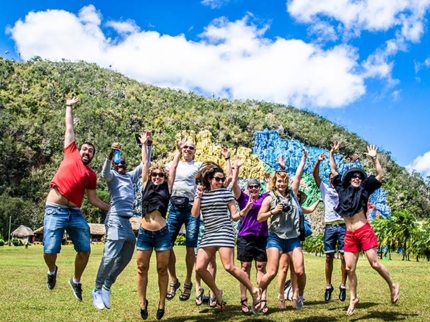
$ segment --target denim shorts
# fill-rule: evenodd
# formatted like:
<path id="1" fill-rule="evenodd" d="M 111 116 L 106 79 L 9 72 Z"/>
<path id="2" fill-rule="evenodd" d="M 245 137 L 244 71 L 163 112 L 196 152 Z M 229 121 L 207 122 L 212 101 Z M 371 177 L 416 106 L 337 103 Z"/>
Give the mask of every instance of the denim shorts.
<path id="1" fill-rule="evenodd" d="M 288 253 L 292 251 L 297 248 L 302 247 L 301 243 L 299 238 L 286 239 L 282 239 L 278 237 L 275 233 L 270 233 L 269 231 L 269 235 L 267 241 L 266 249 L 272 248 L 276 248 L 282 253 Z"/>
<path id="2" fill-rule="evenodd" d="M 65 230 L 74 244 L 74 249 L 78 252 L 87 252 L 91 250 L 90 241 L 90 229 L 88 224 L 82 214 L 81 210 L 78 208 L 72 208 L 51 204 L 45 206 L 43 243 L 44 249 L 44 253 L 49 254 L 56 254 L 60 253 L 62 240 L 64 235 Z"/>
<path id="3" fill-rule="evenodd" d="M 200 218 L 194 218 L 191 214 L 191 206 L 184 209 L 180 209 L 174 205 L 170 204 L 168 209 L 168 213 L 167 222 L 171 238 L 171 242 L 172 248 L 175 243 L 176 239 L 183 224 L 185 225 L 186 233 L 186 238 L 185 247 L 197 247 L 197 243 L 199 231 Z"/>
<path id="4" fill-rule="evenodd" d="M 139 251 L 151 251 L 155 249 L 155 251 L 165 251 L 171 249 L 171 243 L 169 230 L 167 225 L 162 228 L 155 231 L 147 230 L 140 226 L 136 244 L 136 249 Z"/>
<path id="5" fill-rule="evenodd" d="M 344 253 L 344 242 L 346 231 L 346 224 L 336 224 L 334 225 L 328 224 L 325 226 L 324 237 L 324 247 L 325 253 L 336 253 L 336 244 L 338 249 L 339 253 Z"/>

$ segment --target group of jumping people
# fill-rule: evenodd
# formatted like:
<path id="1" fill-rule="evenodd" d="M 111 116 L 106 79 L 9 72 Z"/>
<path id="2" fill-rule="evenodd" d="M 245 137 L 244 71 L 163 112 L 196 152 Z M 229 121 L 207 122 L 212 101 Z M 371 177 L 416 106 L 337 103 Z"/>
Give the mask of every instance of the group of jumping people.
<path id="1" fill-rule="evenodd" d="M 303 170 L 308 156 L 305 149 L 295 175 L 290 182 L 282 157 L 278 158 L 280 169 L 265 179 L 269 188 L 262 192 L 260 180 L 256 177 L 247 181 L 245 191 L 239 187 L 239 174 L 245 160 L 237 157 L 232 161 L 227 147 L 220 148 L 227 165 L 226 171 L 219 165 L 210 161 L 202 163 L 194 160 L 196 149 L 195 143 L 185 139 L 177 142 L 173 161 L 165 165 L 151 162 L 153 137 L 151 131 L 146 130 L 138 137 L 142 160 L 136 168 L 128 172 L 125 158 L 114 159 L 115 152 L 122 149 L 121 143 L 113 142 L 102 169 L 102 178 L 107 182 L 110 198 L 109 205 L 98 198 L 96 192 L 97 175 L 89 166 L 96 150 L 92 143 L 86 141 L 78 148 L 75 142 L 73 123 L 73 107 L 79 99 L 66 97 L 64 159 L 51 182 L 44 217 L 44 259 L 48 267 L 47 286 L 51 290 L 55 287 L 58 269 L 56 262 L 65 229 L 73 242 L 76 252 L 74 276 L 68 281 L 76 298 L 82 302 L 82 286 L 80 280 L 90 255 L 90 229 L 80 209 L 85 193 L 91 204 L 107 212 L 105 245 L 102 258 L 91 295 L 94 307 L 100 310 L 111 307 L 111 288 L 119 275 L 129 263 L 136 248 L 137 270 L 137 286 L 142 320 L 147 320 L 149 303 L 147 297 L 148 273 L 151 256 L 155 249 L 159 294 L 156 317 L 159 321 L 165 314 L 166 300 L 172 300 L 181 285 L 176 272 L 176 258 L 173 247 L 181 227 L 185 224 L 186 250 L 186 274 L 179 300 L 186 301 L 190 298 L 193 286 L 192 274 L 195 270 L 195 303 L 200 306 L 205 300 L 201 280 L 209 287 L 208 305 L 224 310 L 226 306 L 223 295 L 216 282 L 216 252 L 225 270 L 240 282 L 240 305 L 243 313 L 268 314 L 267 288 L 278 273 L 278 304 L 281 309 L 287 308 L 284 287 L 288 269 L 290 269 L 292 307 L 299 310 L 303 308 L 306 277 L 300 230 L 301 216 L 314 211 L 321 201 L 325 206 L 324 246 L 326 255 L 324 300 L 329 302 L 334 289 L 332 282 L 333 261 L 336 251 L 340 252 L 342 274 L 339 289 L 339 301 L 346 301 L 346 279 L 349 283 L 350 301 L 347 314 L 352 316 L 358 303 L 356 266 L 360 252 L 364 251 L 371 266 L 382 276 L 389 286 L 392 304 L 399 300 L 399 284 L 393 282 L 385 266 L 380 263 L 377 254 L 377 239 L 366 217 L 368 198 L 380 186 L 383 174 L 375 146 L 368 146 L 367 156 L 372 159 L 377 174 L 368 176 L 360 167 L 352 167 L 343 174 L 339 174 L 334 156 L 341 144 L 334 142 L 330 150 L 330 162 L 331 172 L 328 183 L 324 183 L 319 176 L 319 165 L 327 157 L 321 153 L 313 167 L 313 176 L 323 198 L 308 207 L 303 207 L 307 194 L 299 189 Z M 142 179 L 142 217 L 137 239 L 132 229 L 129 219 L 133 216 L 134 184 Z M 251 283 L 251 269 L 253 260 L 256 270 L 256 284 Z M 240 221 L 237 237 L 231 221 Z M 234 254 L 235 244 L 240 267 L 235 265 Z M 251 297 L 248 303 L 247 290 Z"/>

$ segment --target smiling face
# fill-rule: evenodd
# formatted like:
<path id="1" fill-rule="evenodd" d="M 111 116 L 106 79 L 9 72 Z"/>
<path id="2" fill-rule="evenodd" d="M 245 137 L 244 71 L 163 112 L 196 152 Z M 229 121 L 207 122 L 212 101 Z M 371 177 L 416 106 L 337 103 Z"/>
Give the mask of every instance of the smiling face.
<path id="1" fill-rule="evenodd" d="M 163 184 L 166 179 L 166 172 L 162 170 L 164 169 L 158 168 L 154 168 L 150 173 L 150 178 L 152 182 L 154 185 L 158 185 Z"/>
<path id="2" fill-rule="evenodd" d="M 247 187 L 249 195 L 253 200 L 258 199 L 258 198 L 260 194 L 260 185 L 255 184 L 251 184 Z"/>
<path id="3" fill-rule="evenodd" d="M 277 174 L 276 177 L 275 186 L 277 190 L 283 194 L 285 194 L 286 191 L 288 187 L 288 176 L 285 177 Z"/>
<path id="4" fill-rule="evenodd" d="M 226 178 L 223 172 L 216 172 L 212 175 L 214 176 L 209 180 L 211 190 L 219 189 L 219 188 L 223 187 L 224 182 L 226 179 Z"/>
<path id="5" fill-rule="evenodd" d="M 79 152 L 80 152 L 81 159 L 82 161 L 85 165 L 89 165 L 92 160 L 94 156 L 95 150 L 93 145 L 87 143 L 83 143 L 81 147 Z"/>
<path id="6" fill-rule="evenodd" d="M 120 163 L 114 163 L 113 168 L 116 171 L 120 174 L 126 174 L 126 169 L 127 165 L 125 160 L 124 157 L 121 157 L 121 159 Z"/>
<path id="7" fill-rule="evenodd" d="M 350 184 L 355 187 L 359 187 L 364 179 L 362 173 L 358 172 L 353 172 L 351 176 Z"/>
<path id="8" fill-rule="evenodd" d="M 184 161 L 189 162 L 194 159 L 194 156 L 196 152 L 194 142 L 190 141 L 187 141 L 182 148 L 182 157 Z"/>

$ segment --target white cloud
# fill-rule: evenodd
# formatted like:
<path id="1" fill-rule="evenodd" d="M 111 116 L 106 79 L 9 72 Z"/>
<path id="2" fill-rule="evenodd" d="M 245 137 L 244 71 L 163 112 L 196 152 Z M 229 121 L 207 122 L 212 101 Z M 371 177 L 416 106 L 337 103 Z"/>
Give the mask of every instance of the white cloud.
<path id="1" fill-rule="evenodd" d="M 350 32 L 357 35 L 363 30 L 374 32 L 381 31 L 386 31 L 392 28 L 398 28 L 401 37 L 411 41 L 418 41 L 423 33 L 423 22 L 425 18 L 425 14 L 430 6 L 430 0 L 328 0 L 287 0 L 287 11 L 299 21 L 305 23 L 312 23 L 315 19 L 324 17 L 339 21 L 344 27 L 346 32 Z"/>
<path id="2" fill-rule="evenodd" d="M 414 170 L 420 173 L 425 177 L 430 175 L 430 151 L 421 156 L 418 156 L 410 165 L 406 166 L 406 168 L 410 173 Z"/>
<path id="3" fill-rule="evenodd" d="M 316 21 L 308 28 L 308 32 L 312 35 L 314 35 L 317 37 L 317 41 L 320 42 L 336 41 L 338 38 L 335 28 L 328 23 L 323 21 Z"/>
<path id="4" fill-rule="evenodd" d="M 415 61 L 414 63 L 415 73 L 418 73 L 421 68 L 426 67 L 430 67 L 430 57 L 426 59 L 425 58 L 424 62 L 417 62 Z"/>
<path id="5" fill-rule="evenodd" d="M 258 26 L 252 23 L 250 14 L 239 20 L 231 22 L 224 18 L 216 19 L 203 30 L 200 41 L 188 41 L 183 34 L 177 36 L 161 35 L 155 31 L 142 30 L 130 23 L 127 29 L 124 24 L 115 24 L 109 21 L 109 26 L 115 26 L 120 30 L 128 30 L 120 39 L 109 39 L 103 34 L 101 16 L 93 6 L 83 7 L 78 16 L 62 10 L 51 10 L 28 14 L 23 21 L 18 21 L 9 31 L 23 60 L 38 56 L 52 60 L 68 59 L 95 62 L 104 67 L 111 65 L 118 71 L 132 78 L 159 86 L 189 90 L 197 90 L 201 93 L 234 99 L 254 99 L 284 103 L 304 108 L 321 107 L 339 107 L 344 106 L 356 100 L 365 93 L 364 79 L 375 75 L 366 75 L 359 63 L 356 48 L 343 44 L 325 49 L 316 44 L 308 43 L 301 40 L 279 38 L 273 40 L 263 37 L 270 25 Z M 379 74 L 386 74 L 391 67 L 381 65 Z"/>
<path id="6" fill-rule="evenodd" d="M 231 0 L 202 0 L 201 2 L 203 5 L 211 7 L 211 9 L 216 9 L 220 8 L 224 5 L 228 3 Z"/>
<path id="7" fill-rule="evenodd" d="M 106 24 L 107 27 L 110 27 L 120 34 L 124 34 L 137 32 L 140 29 L 136 25 L 134 21 L 129 20 L 129 21 L 122 22 L 112 21 L 108 21 Z"/>

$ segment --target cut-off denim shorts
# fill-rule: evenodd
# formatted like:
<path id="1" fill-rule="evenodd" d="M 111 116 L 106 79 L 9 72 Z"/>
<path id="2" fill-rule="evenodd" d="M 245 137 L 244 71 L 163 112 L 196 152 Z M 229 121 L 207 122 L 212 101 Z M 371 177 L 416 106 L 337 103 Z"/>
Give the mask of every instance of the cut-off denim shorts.
<path id="1" fill-rule="evenodd" d="M 150 251 L 148 250 L 162 251 L 171 250 L 171 241 L 168 227 L 167 225 L 162 228 L 155 231 L 147 230 L 140 226 L 138 235 L 137 239 L 136 248 L 139 251 Z"/>
<path id="2" fill-rule="evenodd" d="M 66 231 L 72 241 L 77 252 L 87 252 L 91 250 L 90 241 L 90 229 L 88 224 L 82 214 L 81 210 L 78 208 L 71 208 L 51 203 L 47 203 L 45 207 L 43 243 L 44 249 L 44 253 L 49 254 L 56 254 L 60 253 L 62 240 L 64 236 L 64 231 Z"/>
<path id="3" fill-rule="evenodd" d="M 284 253 L 288 253 L 299 247 L 302 247 L 301 243 L 299 238 L 283 239 L 280 238 L 274 233 L 269 232 L 269 235 L 267 240 L 266 249 L 271 248 L 277 248 L 280 252 Z"/>

